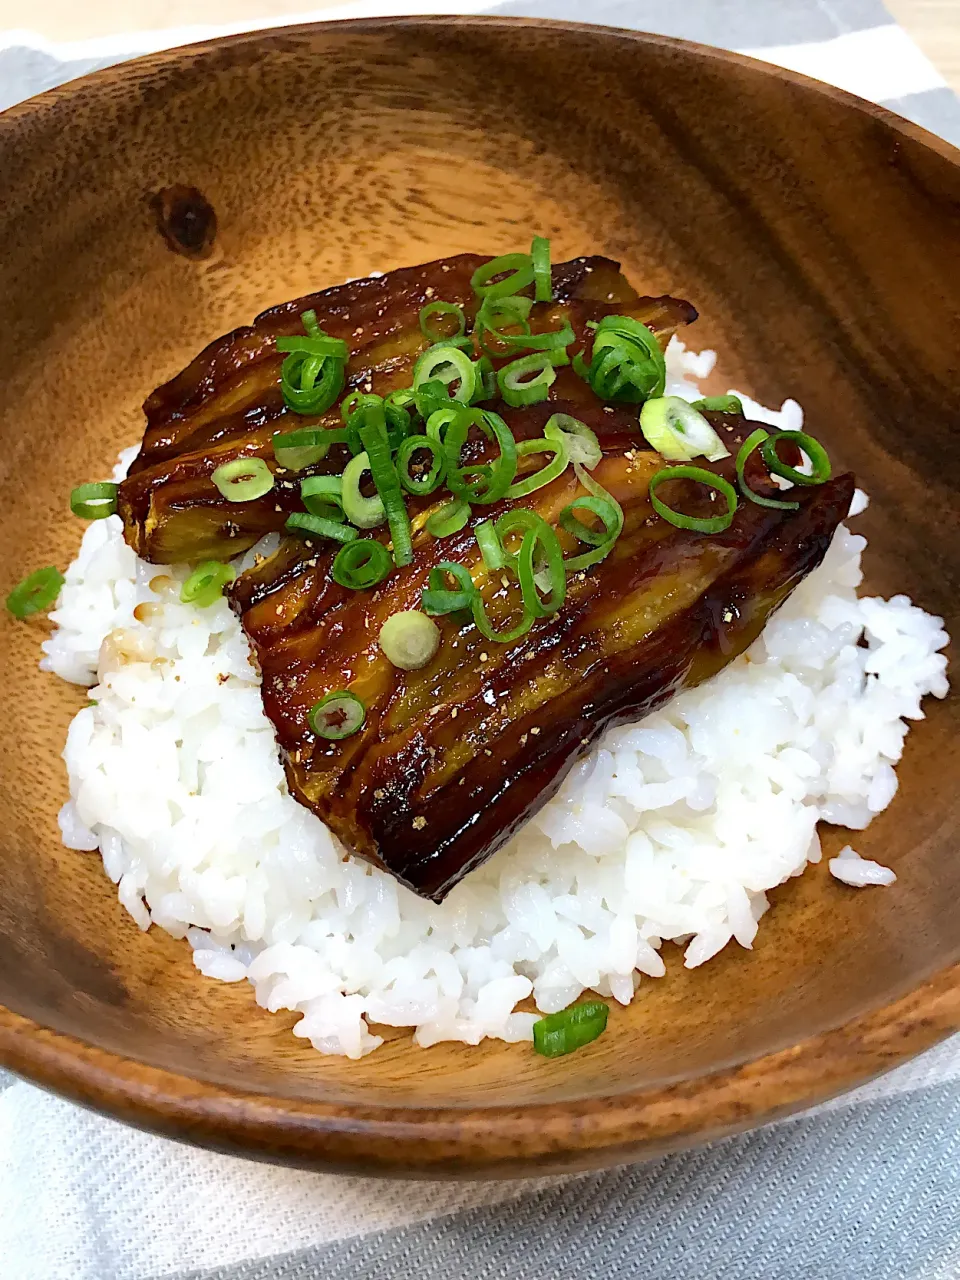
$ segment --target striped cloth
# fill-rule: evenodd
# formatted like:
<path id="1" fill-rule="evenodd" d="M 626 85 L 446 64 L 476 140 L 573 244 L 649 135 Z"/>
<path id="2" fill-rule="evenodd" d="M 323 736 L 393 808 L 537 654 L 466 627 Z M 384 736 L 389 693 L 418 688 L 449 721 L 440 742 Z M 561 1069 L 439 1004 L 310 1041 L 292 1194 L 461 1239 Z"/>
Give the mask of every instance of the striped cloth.
<path id="1" fill-rule="evenodd" d="M 960 1036 L 878 1082 L 811 1112 L 701 1149 L 602 1174 L 486 1184 L 406 1184 L 287 1171 L 184 1147 L 95 1116 L 0 1072 L 0 1279 L 8 1280 L 398 1280 L 421 1276 L 433 1280 L 602 1280 L 615 1276 L 670 1280 L 956 1280 L 960 1277 Z M 598 0 L 590 14 L 603 23 L 658 31 L 749 52 L 883 103 L 943 136 L 960 143 L 960 102 L 877 0 Z M 0 33 L 0 106 L 137 53 L 223 32 L 196 28 L 55 47 L 26 32 Z M 582 0 L 513 0 L 484 4 L 468 2 L 416 11 L 494 12 L 583 19 Z M 358 4 L 309 16 L 328 18 L 415 11 L 398 4 Z"/>

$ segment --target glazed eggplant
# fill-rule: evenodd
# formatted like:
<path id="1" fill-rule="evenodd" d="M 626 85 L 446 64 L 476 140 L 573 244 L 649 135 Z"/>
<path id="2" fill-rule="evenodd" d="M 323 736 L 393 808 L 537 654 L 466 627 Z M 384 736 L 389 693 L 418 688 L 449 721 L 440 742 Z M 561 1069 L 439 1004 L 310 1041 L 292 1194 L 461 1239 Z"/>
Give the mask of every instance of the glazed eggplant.
<path id="1" fill-rule="evenodd" d="M 142 558 L 158 563 L 228 559 L 247 549 L 265 534 L 282 529 L 288 514 L 300 508 L 299 482 L 303 475 L 340 473 L 349 457 L 344 446 L 334 446 L 322 463 L 292 479 L 279 473 L 274 489 L 262 498 L 243 503 L 227 502 L 211 479 L 216 468 L 235 458 L 262 458 L 276 474 L 272 443 L 274 433 L 312 426 L 341 427 L 339 406 L 318 417 L 297 415 L 285 406 L 281 388 L 281 356 L 275 340 L 302 332 L 301 314 L 312 309 L 323 332 L 350 345 L 344 393 L 356 390 L 382 395 L 410 385 L 413 364 L 430 343 L 421 330 L 419 315 L 425 304 L 439 299 L 461 305 L 469 324 L 475 317 L 478 301 L 471 287 L 472 274 L 489 259 L 474 254 L 461 255 L 337 286 L 264 311 L 251 326 L 239 328 L 210 344 L 182 373 L 155 391 L 144 404 L 147 426 L 141 449 L 118 493 L 118 506 L 128 542 Z M 632 289 L 616 263 L 602 257 L 581 257 L 552 268 L 553 302 L 535 304 L 528 319 L 534 334 L 552 330 L 567 322 L 574 331 L 574 349 L 588 341 L 588 326 L 612 314 L 628 315 L 647 324 L 664 347 L 671 334 L 697 317 L 691 304 L 670 297 L 642 298 Z M 589 385 L 569 366 L 559 369 L 549 397 L 589 408 L 600 404 Z"/>
<path id="2" fill-rule="evenodd" d="M 423 529 L 432 506 L 411 507 L 415 558 L 373 591 L 345 590 L 330 577 L 333 552 L 292 541 L 236 581 L 229 593 L 261 665 L 265 709 L 276 730 L 291 791 L 349 846 L 420 894 L 440 901 L 461 878 L 491 855 L 554 793 L 571 767 L 609 725 L 639 718 L 680 691 L 716 673 L 754 640 L 773 611 L 821 560 L 854 492 L 850 474 L 795 491 L 797 510 L 776 509 L 741 500 L 729 528 L 711 535 L 676 527 L 654 513 L 647 489 L 664 459 L 645 447 L 628 413 L 578 405 L 577 412 L 595 431 L 603 454 L 591 477 L 623 507 L 624 527 L 609 556 L 589 569 L 569 576 L 564 606 L 512 643 L 490 642 L 460 613 L 437 618 L 442 640 L 434 658 L 420 671 L 397 670 L 383 654 L 377 640 L 383 621 L 399 611 L 417 609 L 431 569 L 444 560 L 467 567 L 494 622 L 507 622 L 519 608 L 519 588 L 511 575 L 485 569 L 473 530 L 480 519 L 493 519 L 515 505 L 534 510 L 550 524 L 584 489 L 573 468 L 526 498 L 481 509 L 460 532 L 438 541 Z M 348 690 L 362 700 L 367 715 L 360 731 L 340 741 L 327 741 L 311 729 L 310 708 L 333 690 Z M 678 478 L 657 490 L 693 516 L 716 510 L 707 488 Z M 705 414 L 733 455 L 757 426 L 734 413 Z M 540 433 L 548 412 L 574 406 L 551 404 L 505 413 L 517 440 Z M 771 497 L 778 492 L 753 455 L 746 474 L 756 494 Z M 705 466 L 728 481 L 735 478 L 732 456 Z M 560 530 L 565 553 L 575 542 Z"/>

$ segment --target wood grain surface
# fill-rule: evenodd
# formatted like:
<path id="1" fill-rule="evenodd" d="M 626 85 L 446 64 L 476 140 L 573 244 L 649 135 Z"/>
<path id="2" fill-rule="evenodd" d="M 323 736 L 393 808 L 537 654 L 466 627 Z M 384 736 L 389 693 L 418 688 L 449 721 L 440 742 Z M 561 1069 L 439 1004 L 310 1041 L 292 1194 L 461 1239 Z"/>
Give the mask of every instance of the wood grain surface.
<path id="1" fill-rule="evenodd" d="M 85 0 L 82 5 L 73 0 L 37 0 L 26 17 L 21 0 L 0 0 L 0 29 L 29 27 L 53 41 L 81 40 L 131 31 L 162 30 L 191 25 L 221 24 L 275 20 L 286 15 L 314 12 L 337 5 L 341 0 Z M 931 59 L 955 90 L 960 91 L 960 0 L 886 0 L 886 7 Z"/>
<path id="2" fill-rule="evenodd" d="M 501 252 L 549 234 L 558 259 L 593 250 L 619 259 L 640 291 L 688 296 L 700 309 L 696 343 L 719 347 L 723 379 L 770 403 L 796 395 L 840 468 L 853 467 L 874 500 L 860 525 L 870 537 L 867 589 L 905 592 L 959 626 L 960 542 L 957 537 L 960 314 L 960 173 L 956 153 L 882 113 L 781 71 L 668 41 L 516 20 L 353 23 L 230 40 L 106 71 L 0 117 L 0 288 L 5 299 L 0 369 L 2 591 L 36 565 L 70 560 L 80 529 L 65 513 L 69 491 L 141 434 L 140 401 L 205 343 L 268 305 L 345 278 L 466 250 Z M 0 619 L 0 655 L 12 682 L 0 736 L 0 1060 L 84 1102 L 196 1142 L 319 1167 L 473 1175 L 593 1166 L 684 1144 L 799 1107 L 859 1082 L 960 1026 L 960 896 L 958 700 L 935 704 L 909 740 L 896 801 L 857 841 L 858 850 L 895 866 L 901 879 L 894 890 L 854 893 L 817 868 L 778 890 L 753 954 L 733 948 L 692 973 L 669 947 L 667 979 L 648 984 L 595 1045 L 570 1058 L 548 1062 L 521 1045 L 414 1047 L 402 1032 L 361 1064 L 321 1058 L 288 1033 L 294 1015 L 267 1016 L 248 987 L 207 982 L 193 970 L 186 947 L 156 929 L 144 936 L 121 909 L 97 859 L 60 846 L 55 815 L 67 792 L 59 750 L 82 695 L 35 668 L 43 624 L 20 624 Z M 216 213 L 218 233 L 207 258 L 176 255 L 157 230 L 153 196 L 176 183 L 199 189 Z M 828 856 L 846 834 L 826 832 Z"/>

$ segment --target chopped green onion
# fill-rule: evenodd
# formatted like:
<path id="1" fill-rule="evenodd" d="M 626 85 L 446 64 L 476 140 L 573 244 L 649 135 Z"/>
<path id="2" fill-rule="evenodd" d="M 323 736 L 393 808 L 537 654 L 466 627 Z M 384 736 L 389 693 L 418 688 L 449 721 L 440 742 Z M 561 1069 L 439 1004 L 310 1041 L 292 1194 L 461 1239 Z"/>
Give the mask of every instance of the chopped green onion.
<path id="1" fill-rule="evenodd" d="M 202 608 L 209 607 L 222 597 L 224 586 L 233 581 L 236 572 L 228 565 L 214 559 L 200 564 L 183 583 L 180 594 L 180 601 L 185 604 L 192 603 Z"/>
<path id="2" fill-rule="evenodd" d="M 608 491 L 603 488 L 587 471 L 575 462 L 574 469 L 580 484 L 588 490 L 589 497 L 576 498 L 561 512 L 559 520 L 561 526 L 594 549 L 565 559 L 565 565 L 567 573 L 575 573 L 602 561 L 612 550 L 623 529 L 624 519 L 622 508 Z M 603 535 L 585 525 L 576 515 L 577 510 L 588 511 L 599 517 L 604 527 Z"/>
<path id="3" fill-rule="evenodd" d="M 363 475 L 371 470 L 368 456 L 365 451 L 352 458 L 347 465 L 341 477 L 342 483 L 341 492 L 343 509 L 347 519 L 353 524 L 362 529 L 374 528 L 384 523 L 387 515 L 382 498 L 378 492 L 369 497 L 364 496 L 359 489 Z"/>
<path id="4" fill-rule="evenodd" d="M 276 341 L 277 351 L 288 353 L 281 367 L 281 388 L 285 405 L 300 414 L 317 415 L 324 413 L 335 403 L 344 385 L 346 364 L 349 354 L 347 342 L 325 335 L 318 326 L 315 310 L 302 313 L 301 317 L 307 336 L 280 337 Z"/>
<path id="5" fill-rule="evenodd" d="M 824 484 L 831 476 L 831 463 L 824 448 L 816 439 L 804 432 L 798 431 L 782 431 L 776 433 L 763 442 L 760 451 L 763 459 L 770 471 L 796 484 L 808 486 Z M 813 471 L 809 475 L 794 468 L 783 462 L 778 456 L 777 447 L 781 441 L 795 444 L 810 460 Z"/>
<path id="6" fill-rule="evenodd" d="M 274 488 L 274 477 L 265 461 L 259 457 L 243 457 L 234 459 L 216 468 L 211 475 L 211 480 L 225 499 L 231 502 L 244 502 L 259 499 Z"/>
<path id="7" fill-rule="evenodd" d="M 524 335 L 503 335 L 503 341 L 510 348 L 524 348 L 547 353 L 554 367 L 564 366 L 570 363 L 567 349 L 575 339 L 574 331 L 568 323 L 558 330 Z"/>
<path id="8" fill-rule="evenodd" d="M 566 597 L 566 575 L 562 549 L 553 528 L 538 515 L 536 523 L 524 533 L 517 561 L 517 570 L 525 609 L 536 617 L 545 617 L 556 613 L 562 606 Z M 513 520 L 522 513 L 514 511 L 506 513 L 497 520 L 496 529 L 501 538 L 515 526 Z M 541 597 L 541 590 L 546 594 L 546 600 Z M 533 515 L 531 511 L 523 515 Z"/>
<path id="9" fill-rule="evenodd" d="M 486 355 L 482 355 L 474 364 L 477 386 L 472 402 L 473 404 L 494 398 L 497 388 L 496 374 L 490 358 Z"/>
<path id="10" fill-rule="evenodd" d="M 399 478 L 392 458 L 389 444 L 384 426 L 379 423 L 371 423 L 360 428 L 361 441 L 365 448 L 370 470 L 385 512 L 391 535 L 394 560 L 398 568 L 411 563 L 413 558 L 412 536 L 410 523 Z"/>
<path id="11" fill-rule="evenodd" d="M 307 538 L 314 537 L 322 537 L 345 543 L 352 541 L 358 537 L 357 529 L 343 522 L 303 512 L 293 512 L 286 520 L 284 528 L 289 532 L 298 534 Z"/>
<path id="12" fill-rule="evenodd" d="M 475 323 L 475 332 L 482 351 L 489 356 L 502 356 L 510 349 L 510 339 L 519 339 L 531 333 L 528 318 L 533 302 L 528 298 L 509 296 L 495 299 L 488 298 L 483 301 L 478 311 Z M 502 331 L 508 327 L 518 327 L 522 333 L 509 335 Z M 489 334 L 498 345 L 490 346 L 487 340 Z"/>
<path id="13" fill-rule="evenodd" d="M 505 644 L 511 643 L 520 638 L 529 631 L 535 620 L 535 615 L 525 607 L 520 620 L 512 627 L 498 631 L 493 625 L 488 617 L 482 597 L 479 592 L 475 592 L 471 602 L 471 606 L 474 623 L 485 638 L 492 641 Z"/>
<path id="14" fill-rule="evenodd" d="M 71 512 L 81 518 L 91 520 L 104 518 L 116 514 L 118 485 L 111 482 L 93 482 L 80 485 L 71 492 L 70 499 Z"/>
<path id="15" fill-rule="evenodd" d="M 649 399 L 643 404 L 639 419 L 641 431 L 649 444 L 667 460 L 684 462 L 704 455 L 708 461 L 715 461 L 731 455 L 718 434 L 704 417 L 686 401 L 679 397 L 659 397 Z"/>
<path id="16" fill-rule="evenodd" d="M 443 444 L 448 487 L 454 495 L 473 503 L 486 504 L 501 500 L 515 478 L 517 467 L 516 443 L 508 426 L 500 416 L 491 411 L 471 409 L 464 411 L 448 426 Z M 464 468 L 460 466 L 460 457 L 470 429 L 474 425 L 479 427 L 489 439 L 495 439 L 500 448 L 500 454 L 494 463 Z"/>
<path id="17" fill-rule="evenodd" d="M 379 646 L 393 666 L 407 671 L 420 669 L 432 660 L 440 646 L 440 632 L 436 624 L 424 613 L 414 610 L 395 613 L 385 621 L 379 632 Z"/>
<path id="18" fill-rule="evenodd" d="M 459 337 L 465 334 L 466 328 L 466 317 L 461 305 L 443 301 L 435 301 L 426 305 L 420 310 L 419 319 L 421 331 L 430 343 L 436 343 L 446 339 Z M 452 317 L 456 326 L 454 330 L 444 332 L 431 327 L 430 320 L 436 316 Z"/>
<path id="19" fill-rule="evenodd" d="M 321 737 L 332 740 L 339 740 L 350 736 L 361 728 L 366 718 L 366 709 L 362 701 L 351 692 L 342 690 L 328 693 L 313 706 L 308 716 L 308 722 L 314 733 Z"/>
<path id="20" fill-rule="evenodd" d="M 557 375 L 548 353 L 535 353 L 515 361 L 499 370 L 497 379 L 501 394 L 506 403 L 512 407 L 528 406 L 545 400 Z"/>
<path id="21" fill-rule="evenodd" d="M 396 460 L 396 468 L 401 485 L 411 494 L 421 496 L 430 494 L 442 483 L 444 472 L 442 444 L 428 435 L 415 435 L 409 437 L 402 442 L 398 450 Z M 409 466 L 414 456 L 420 450 L 426 450 L 431 456 L 430 470 L 421 476 L 410 476 Z"/>
<path id="22" fill-rule="evenodd" d="M 432 412 L 426 420 L 426 433 L 429 438 L 441 444 L 443 443 L 446 429 L 459 417 L 462 412 L 461 405 L 448 403 L 448 407 L 438 409 Z"/>
<path id="23" fill-rule="evenodd" d="M 389 410 L 392 407 L 404 410 L 408 410 L 415 405 L 415 395 L 412 387 L 396 389 L 388 393 L 384 398 L 385 407 Z"/>
<path id="24" fill-rule="evenodd" d="M 340 586 L 355 590 L 366 589 L 377 585 L 387 577 L 393 568 L 393 560 L 387 548 L 380 542 L 372 538 L 364 538 L 348 542 L 338 552 L 331 567 L 331 576 Z"/>
<path id="25" fill-rule="evenodd" d="M 567 414 L 559 413 L 551 416 L 544 427 L 544 438 L 552 440 L 562 441 L 569 460 L 591 470 L 597 466 L 602 458 L 602 450 L 596 435 L 585 423 Z"/>
<path id="26" fill-rule="evenodd" d="M 762 428 L 757 428 L 743 443 L 738 452 L 735 465 L 738 482 L 742 493 L 751 501 L 760 506 L 777 509 L 799 509 L 799 502 L 765 497 L 755 492 L 748 484 L 745 477 L 745 468 L 749 457 L 760 444 L 769 437 L 769 433 Z"/>
<path id="27" fill-rule="evenodd" d="M 301 498 L 306 509 L 311 514 L 338 521 L 343 520 L 342 481 L 340 476 L 311 476 L 301 481 Z"/>
<path id="28" fill-rule="evenodd" d="M 445 504 L 430 515 L 425 522 L 425 527 L 428 533 L 435 538 L 444 538 L 462 529 L 470 518 L 471 511 L 470 504 L 463 499 L 459 498 Z"/>
<path id="29" fill-rule="evenodd" d="M 609 1011 L 608 1005 L 598 1000 L 575 1005 L 540 1019 L 533 1025 L 534 1047 L 536 1052 L 546 1057 L 558 1057 L 566 1055 L 598 1038 L 606 1028 Z"/>
<path id="30" fill-rule="evenodd" d="M 428 586 L 423 590 L 421 602 L 426 613 L 438 616 L 470 608 L 477 591 L 469 572 L 462 563 L 444 561 L 431 568 L 428 577 Z M 454 577 L 458 589 L 452 590 L 447 586 L 446 575 Z"/>
<path id="31" fill-rule="evenodd" d="M 531 260 L 535 290 L 535 299 L 539 302 L 552 302 L 553 296 L 550 250 L 550 240 L 539 236 L 534 236 L 531 249 Z"/>
<path id="32" fill-rule="evenodd" d="M 281 367 L 281 389 L 285 404 L 296 413 L 314 416 L 325 413 L 336 401 L 343 387 L 345 378 L 343 362 L 334 358 L 307 355 L 295 352 L 285 358 Z"/>
<path id="33" fill-rule="evenodd" d="M 495 527 L 491 520 L 484 520 L 474 527 L 474 532 L 484 565 L 491 572 L 501 569 L 506 563 L 506 557 Z"/>
<path id="34" fill-rule="evenodd" d="M 464 404 L 470 404 L 477 390 L 477 371 L 474 363 L 465 352 L 449 344 L 437 343 L 426 350 L 418 359 L 414 367 L 413 380 L 414 393 L 418 393 L 436 381 L 444 385 L 444 395 L 447 400 L 452 399 Z M 451 397 L 448 387 L 455 382 L 460 382 Z M 428 394 L 432 400 L 435 393 L 431 390 Z M 418 408 L 421 403 L 418 396 Z"/>
<path id="35" fill-rule="evenodd" d="M 530 255 L 521 253 L 511 253 L 492 259 L 475 271 L 471 279 L 471 287 L 477 295 L 484 299 L 499 299 L 515 294 L 532 283 L 534 278 L 534 270 Z M 498 276 L 503 276 L 501 280 L 494 280 Z"/>
<path id="36" fill-rule="evenodd" d="M 588 367 L 580 354 L 573 361 L 575 371 L 589 383 L 600 399 L 630 403 L 641 403 L 649 398 L 661 396 L 665 387 L 666 371 L 664 355 L 653 332 L 640 322 L 625 316 L 607 316 L 598 324 L 594 337 L 591 360 Z"/>
<path id="37" fill-rule="evenodd" d="M 692 403 L 693 408 L 702 412 L 707 411 L 731 413 L 743 416 L 743 405 L 739 398 L 732 394 L 703 398 Z"/>
<path id="38" fill-rule="evenodd" d="M 46 566 L 34 572 L 12 589 L 6 599 L 6 608 L 17 620 L 23 620 L 35 613 L 45 611 L 56 602 L 65 580 L 60 571 L 53 566 Z"/>
<path id="39" fill-rule="evenodd" d="M 302 336 L 279 337 L 276 341 L 277 351 L 283 353 L 295 353 L 333 359 L 345 362 L 349 355 L 348 344 L 343 340 L 319 333 L 318 337 Z"/>
<path id="40" fill-rule="evenodd" d="M 563 439 L 545 438 L 522 441 L 517 444 L 517 453 L 519 457 L 538 452 L 552 452 L 554 456 L 544 467 L 532 474 L 514 482 L 504 495 L 508 500 L 524 497 L 536 491 L 555 480 L 566 470 L 569 460 L 566 450 L 566 445 Z"/>
<path id="41" fill-rule="evenodd" d="M 285 469 L 298 471 L 315 464 L 324 458 L 333 444 L 346 443 L 346 432 L 332 429 L 303 428 L 288 432 L 275 432 L 272 438 L 273 449 L 277 463 Z"/>
<path id="42" fill-rule="evenodd" d="M 649 481 L 649 497 L 654 510 L 664 519 L 676 527 L 702 533 L 717 533 L 729 528 L 733 521 L 738 501 L 736 491 L 732 485 L 722 477 L 703 468 L 684 465 L 665 468 L 655 474 Z M 686 479 L 705 486 L 724 498 L 727 505 L 726 512 L 710 517 L 695 517 L 673 510 L 657 496 L 656 490 L 663 481 Z"/>

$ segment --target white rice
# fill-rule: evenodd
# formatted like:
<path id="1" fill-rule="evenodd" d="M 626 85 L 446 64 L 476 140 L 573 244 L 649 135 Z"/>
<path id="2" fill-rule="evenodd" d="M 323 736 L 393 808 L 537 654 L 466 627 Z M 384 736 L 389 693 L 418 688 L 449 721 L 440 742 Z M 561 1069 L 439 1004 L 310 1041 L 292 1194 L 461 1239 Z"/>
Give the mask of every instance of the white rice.
<path id="1" fill-rule="evenodd" d="M 901 597 L 857 599 L 863 539 L 841 526 L 821 568 L 807 578 L 749 651 L 714 679 L 633 726 L 612 730 L 519 836 L 436 906 L 420 899 L 386 874 L 350 857 L 323 824 L 289 796 L 242 629 L 225 602 L 204 610 L 178 602 L 186 568 L 145 565 L 124 543 L 118 517 L 90 524 L 63 588 L 42 667 L 93 689 L 94 704 L 75 715 L 64 752 L 71 794 L 59 817 L 66 845 L 99 852 L 122 902 L 143 930 L 153 923 L 190 942 L 200 972 L 227 982 L 250 980 L 262 1007 L 300 1011 L 294 1031 L 324 1053 L 361 1057 L 382 1043 L 367 1024 L 413 1027 L 416 1042 L 531 1039 L 535 1013 L 513 1011 L 530 995 L 542 1012 L 559 1011 L 588 988 L 627 1004 L 644 979 L 664 976 L 663 941 L 684 943 L 687 967 L 704 963 L 734 939 L 749 949 L 768 904 L 766 892 L 820 859 L 819 819 L 861 830 L 894 798 L 907 720 L 922 718 L 921 698 L 947 693 L 942 623 Z M 713 353 L 692 354 L 674 340 L 669 353 L 673 394 L 698 395 L 695 379 L 711 372 Z M 890 883 L 895 875 L 846 849 L 829 869 L 849 885 Z M 790 400 L 776 414 L 744 398 L 750 416 L 793 429 L 802 424 L 801 408 Z M 867 504 L 858 493 L 851 516 Z"/>

